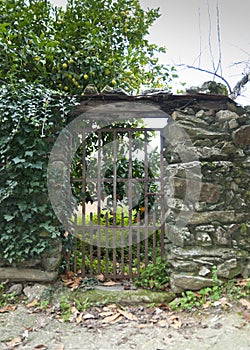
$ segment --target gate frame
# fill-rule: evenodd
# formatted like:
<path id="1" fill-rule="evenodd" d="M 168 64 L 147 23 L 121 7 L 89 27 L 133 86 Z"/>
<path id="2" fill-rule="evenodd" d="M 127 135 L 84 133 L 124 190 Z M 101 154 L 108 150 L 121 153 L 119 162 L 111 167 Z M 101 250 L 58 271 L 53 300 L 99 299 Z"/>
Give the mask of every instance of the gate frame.
<path id="1" fill-rule="evenodd" d="M 82 188 L 86 188 L 87 182 L 95 180 L 98 185 L 98 196 L 97 205 L 98 225 L 91 225 L 90 233 L 89 250 L 90 270 L 88 274 L 86 271 L 86 252 L 85 231 L 87 226 L 85 222 L 86 214 L 86 195 L 83 191 L 82 203 L 83 202 L 81 215 L 82 221 L 81 226 L 77 222 L 77 215 L 74 216 L 74 230 L 75 234 L 74 255 L 74 272 L 77 273 L 77 250 L 78 232 L 81 231 L 81 238 L 82 242 L 81 247 L 82 261 L 80 273 L 82 277 L 94 277 L 93 260 L 94 262 L 93 254 L 94 248 L 91 231 L 98 230 L 97 255 L 97 275 L 103 274 L 107 278 L 112 278 L 113 280 L 124 279 L 130 279 L 140 275 L 141 265 L 141 260 L 140 255 L 142 243 L 140 239 L 140 215 L 137 213 L 137 225 L 132 227 L 131 219 L 132 221 L 131 208 L 129 211 L 129 226 L 124 226 L 124 217 L 120 226 L 107 227 L 108 219 L 106 214 L 106 226 L 100 225 L 101 205 L 100 191 L 101 185 L 101 181 L 110 181 L 110 179 L 101 178 L 100 169 L 102 168 L 98 166 L 98 174 L 97 178 L 88 178 L 85 176 L 86 170 L 86 140 L 85 133 L 90 132 L 98 132 L 98 164 L 100 160 L 101 137 L 100 136 L 102 132 L 110 132 L 114 133 L 114 142 L 119 131 L 129 132 L 129 150 L 130 154 L 129 159 L 129 178 L 120 180 L 123 182 L 128 181 L 131 189 L 131 183 L 133 179 L 144 183 L 155 182 L 159 182 L 160 186 L 160 192 L 151 194 L 157 194 L 161 196 L 161 225 L 157 228 L 156 217 L 153 218 L 153 223 L 150 227 L 148 220 L 147 203 L 149 193 L 145 193 L 145 212 L 147 220 L 145 224 L 146 236 L 144 241 L 145 251 L 145 267 L 150 263 L 149 258 L 149 230 L 153 229 L 153 255 L 152 262 L 154 265 L 157 261 L 156 250 L 157 244 L 156 231 L 160 228 L 160 257 L 162 260 L 165 256 L 165 223 L 163 219 L 165 214 L 164 183 L 164 167 L 163 144 L 163 132 L 165 126 L 160 128 L 111 128 L 103 128 L 95 130 L 92 128 L 82 128 L 83 136 L 83 140 L 81 145 L 82 149 L 82 178 L 73 178 L 72 182 L 82 182 Z M 131 148 L 132 132 L 137 132 L 139 131 L 144 132 L 145 174 L 145 179 L 142 181 L 142 178 L 132 178 L 132 169 Z M 156 131 L 160 133 L 160 148 L 159 152 L 160 158 L 160 176 L 157 178 L 148 178 L 148 168 L 147 143 L 147 133 L 151 131 Z M 129 263 L 128 261 L 129 272 L 125 274 L 124 247 L 121 248 L 121 274 L 117 274 L 116 243 L 116 237 L 117 229 L 124 230 L 129 228 Z M 113 273 L 109 273 L 108 259 L 108 246 L 105 247 L 105 255 L 106 263 L 104 272 L 101 268 L 101 260 L 104 258 L 101 253 L 100 238 L 100 229 L 106 227 L 106 231 L 110 229 L 114 229 L 114 244 L 112 257 Z M 136 273 L 133 268 L 133 259 L 132 244 L 133 246 L 132 231 L 136 227 L 137 233 L 137 251 L 136 256 L 137 260 Z M 116 223 L 116 186 L 120 179 L 117 178 L 116 167 L 114 167 L 113 191 L 114 217 Z M 159 118 L 167 120 L 167 114 L 164 112 L 164 116 L 158 117 Z M 90 213 L 90 221 L 93 222 L 93 213 Z M 153 117 L 144 116 L 145 120 Z M 114 150 L 115 157 L 116 159 L 116 150 Z M 111 123 L 115 121 L 110 120 Z"/>

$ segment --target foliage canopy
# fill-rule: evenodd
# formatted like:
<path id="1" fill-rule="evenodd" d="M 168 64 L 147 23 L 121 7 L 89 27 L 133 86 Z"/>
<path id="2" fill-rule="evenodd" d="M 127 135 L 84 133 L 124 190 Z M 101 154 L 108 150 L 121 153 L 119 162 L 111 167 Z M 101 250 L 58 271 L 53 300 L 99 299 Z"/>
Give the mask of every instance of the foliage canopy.
<path id="1" fill-rule="evenodd" d="M 160 64 L 155 56 L 157 52 L 166 51 L 162 47 L 149 43 L 146 37 L 152 24 L 159 16 L 159 9 L 150 9 L 146 11 L 142 9 L 138 0 L 95 0 L 68 0 L 66 8 L 54 7 L 48 0 L 2 0 L 0 6 L 0 79 L 8 83 L 23 79 L 29 82 L 38 82 L 47 87 L 67 91 L 74 94 L 81 94 L 87 84 L 93 84 L 100 90 L 106 85 L 123 87 L 130 92 L 138 91 L 141 85 L 153 87 L 166 87 L 174 72 L 174 68 L 169 72 L 167 68 Z"/>
<path id="2" fill-rule="evenodd" d="M 76 105 L 76 101 L 65 94 L 80 95 L 88 84 L 94 84 L 99 91 L 107 85 L 122 87 L 130 93 L 138 92 L 141 86 L 160 87 L 166 88 L 175 75 L 174 68 L 169 70 L 161 65 L 154 54 L 165 50 L 148 42 L 146 37 L 150 27 L 159 16 L 159 8 L 145 11 L 141 8 L 138 0 L 69 0 L 65 9 L 53 6 L 48 0 L 1 0 L 0 5 L 0 207 L 0 256 L 10 262 L 23 260 L 38 255 L 50 245 L 50 238 L 55 239 L 61 235 L 60 227 L 47 197 L 46 175 L 48 156 L 53 143 L 61 129 L 67 124 L 67 118 L 71 110 Z M 90 151 L 96 145 L 92 142 L 89 146 Z"/>

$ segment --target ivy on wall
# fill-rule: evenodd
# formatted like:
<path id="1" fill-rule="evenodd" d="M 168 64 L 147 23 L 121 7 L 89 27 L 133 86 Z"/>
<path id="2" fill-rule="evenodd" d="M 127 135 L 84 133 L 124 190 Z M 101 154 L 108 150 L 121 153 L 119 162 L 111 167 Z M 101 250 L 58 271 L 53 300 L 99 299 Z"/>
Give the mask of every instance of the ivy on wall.
<path id="1" fill-rule="evenodd" d="M 50 204 L 47 193 L 47 166 L 49 153 L 58 134 L 67 122 L 67 117 L 77 103 L 75 99 L 64 94 L 53 91 L 37 84 L 27 84 L 24 80 L 14 86 L 10 85 L 1 85 L 0 90 L 0 209 L 0 257 L 12 264 L 38 255 L 51 245 L 51 241 L 56 239 L 61 235 L 62 230 Z"/>

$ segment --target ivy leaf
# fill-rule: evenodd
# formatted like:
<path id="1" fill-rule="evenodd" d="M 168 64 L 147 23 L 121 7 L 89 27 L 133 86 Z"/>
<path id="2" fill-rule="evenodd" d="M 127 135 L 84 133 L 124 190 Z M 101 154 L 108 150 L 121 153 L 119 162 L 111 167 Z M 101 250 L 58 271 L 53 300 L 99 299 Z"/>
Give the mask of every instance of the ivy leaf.
<path id="1" fill-rule="evenodd" d="M 32 157 L 34 153 L 34 151 L 26 151 L 25 154 L 25 156 L 31 156 Z"/>
<path id="2" fill-rule="evenodd" d="M 14 216 L 12 215 L 6 214 L 5 216 L 4 214 L 4 219 L 9 222 L 10 221 L 14 219 Z"/>
<path id="3" fill-rule="evenodd" d="M 25 161 L 25 160 L 18 157 L 16 157 L 11 160 L 16 164 L 20 163 L 24 163 Z"/>

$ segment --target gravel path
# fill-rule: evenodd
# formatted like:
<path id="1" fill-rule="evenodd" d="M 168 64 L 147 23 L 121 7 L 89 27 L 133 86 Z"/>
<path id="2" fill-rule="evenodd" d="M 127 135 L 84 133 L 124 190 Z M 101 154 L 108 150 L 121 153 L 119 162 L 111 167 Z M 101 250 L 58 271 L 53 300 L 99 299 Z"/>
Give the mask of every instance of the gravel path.
<path id="1" fill-rule="evenodd" d="M 144 350 L 250 350 L 250 322 L 238 314 L 237 310 L 226 313 L 218 310 L 202 315 L 192 316 L 185 314 L 179 314 L 183 324 L 179 329 L 175 329 L 165 323 L 149 324 L 145 324 L 132 321 L 124 323 L 110 324 L 97 323 L 85 325 L 73 323 L 63 323 L 49 315 L 41 313 L 33 313 L 23 305 L 19 305 L 15 311 L 0 314 L 0 349 L 33 350 L 37 349 L 60 350 L 67 350 L 71 349 L 76 350 L 114 350 L 118 349 L 125 350 L 133 349 Z"/>

